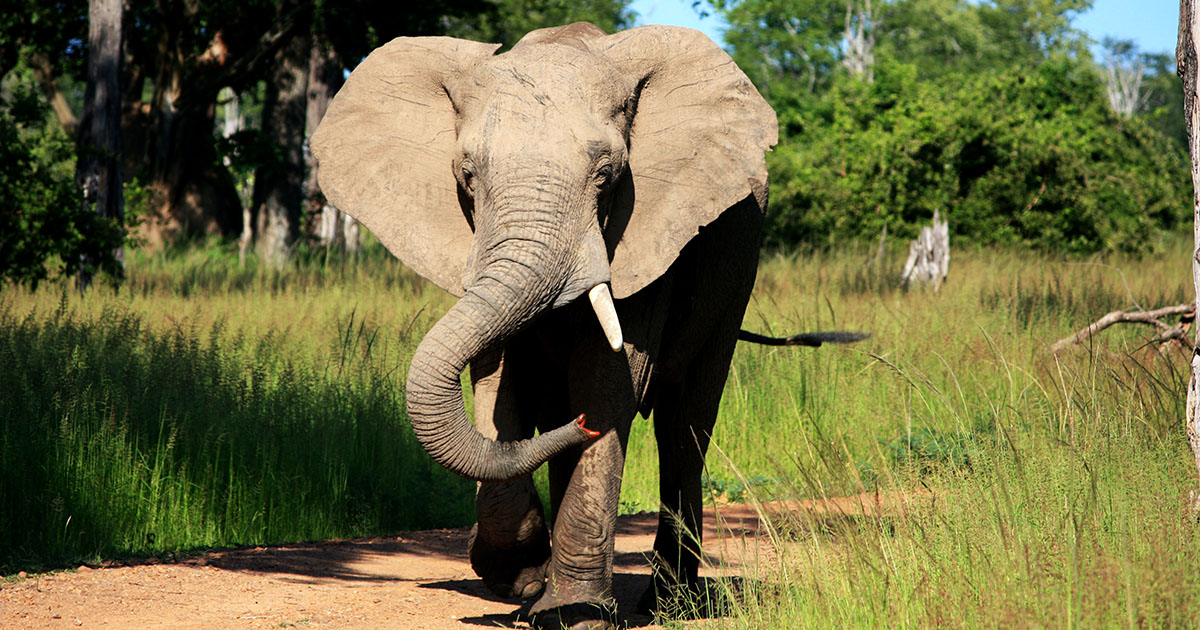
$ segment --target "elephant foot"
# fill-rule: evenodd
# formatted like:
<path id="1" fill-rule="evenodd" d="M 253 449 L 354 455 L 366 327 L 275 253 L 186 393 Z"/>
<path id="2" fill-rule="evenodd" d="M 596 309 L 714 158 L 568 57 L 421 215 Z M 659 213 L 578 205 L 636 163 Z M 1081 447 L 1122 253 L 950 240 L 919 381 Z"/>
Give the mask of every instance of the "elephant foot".
<path id="1" fill-rule="evenodd" d="M 530 625 L 537 630 L 614 630 L 622 626 L 618 621 L 615 605 L 610 603 L 576 603 L 538 611 L 531 614 Z"/>
<path id="2" fill-rule="evenodd" d="M 469 557 L 472 568 L 490 590 L 498 596 L 507 598 L 514 597 L 524 600 L 532 599 L 540 595 L 544 589 L 546 565 L 550 555 L 549 535 L 544 528 L 530 541 L 507 548 L 495 547 L 478 534 L 478 523 L 472 529 L 469 544 Z"/>

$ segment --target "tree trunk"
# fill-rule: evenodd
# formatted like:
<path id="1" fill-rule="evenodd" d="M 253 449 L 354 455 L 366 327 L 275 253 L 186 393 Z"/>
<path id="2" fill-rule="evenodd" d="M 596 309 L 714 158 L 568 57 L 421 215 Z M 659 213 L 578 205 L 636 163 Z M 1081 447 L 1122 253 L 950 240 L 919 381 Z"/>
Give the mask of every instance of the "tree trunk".
<path id="1" fill-rule="evenodd" d="M 216 234 L 231 236 L 238 234 L 241 224 L 240 207 L 236 188 L 228 170 L 217 160 L 213 132 L 215 120 L 217 90 L 207 92 L 201 88 L 203 73 L 196 69 L 202 63 L 217 67 L 230 63 L 217 35 L 213 37 L 215 43 L 198 59 L 185 50 L 182 43 L 187 39 L 191 17 L 180 3 L 159 3 L 156 17 L 160 24 L 160 36 L 146 56 L 152 55 L 153 90 L 149 103 L 130 109 L 125 138 L 133 145 L 131 153 L 142 156 L 139 166 L 146 186 L 156 194 L 154 211 L 142 224 L 142 234 L 152 246 L 159 246 L 183 237 Z"/>
<path id="2" fill-rule="evenodd" d="M 902 274 L 902 284 L 907 287 L 915 283 L 930 286 L 936 293 L 947 276 L 950 257 L 948 229 L 948 222 L 940 220 L 940 213 L 936 208 L 931 226 L 923 227 L 918 238 L 910 244 L 910 253 Z"/>
<path id="3" fill-rule="evenodd" d="M 122 0 L 89 0 L 89 11 L 87 81 L 82 122 L 79 127 L 76 181 L 81 190 L 83 210 L 116 220 L 120 226 L 124 221 L 123 195 L 120 162 L 121 151 L 120 70 L 122 38 Z M 98 262 L 85 257 L 81 261 L 77 280 L 80 291 L 86 291 Z M 123 267 L 123 247 L 113 252 L 116 261 Z"/>
<path id="4" fill-rule="evenodd" d="M 1200 220 L 1200 91 L 1200 84 L 1197 80 L 1197 65 L 1200 60 L 1200 37 L 1197 10 L 1197 4 L 1200 0 L 1180 0 L 1180 15 L 1176 55 L 1177 71 L 1183 83 L 1184 101 L 1193 188 L 1194 242 L 1192 261 L 1192 271 L 1197 303 L 1200 303 Z M 1200 353 L 1195 352 L 1196 344 L 1200 342 L 1200 327 L 1196 327 L 1198 333 L 1191 357 L 1191 376 L 1188 384 L 1185 431 L 1196 460 L 1198 474 L 1200 474 Z M 1196 497 L 1193 507 L 1200 508 L 1200 496 Z"/>
<path id="5" fill-rule="evenodd" d="M 324 115 L 333 97 L 344 82 L 343 68 L 334 51 L 314 37 L 311 48 L 309 68 L 305 138 L 311 137 Z M 345 244 L 349 249 L 348 233 L 345 229 L 353 219 L 344 214 L 324 197 L 318 183 L 318 166 L 312 159 L 306 142 L 305 158 L 309 166 L 305 194 L 309 207 L 319 215 L 316 234 L 319 243 L 326 247 L 338 247 Z"/>
<path id="6" fill-rule="evenodd" d="M 307 90 L 311 36 L 309 28 L 305 28 L 287 42 L 273 56 L 263 108 L 262 129 L 265 137 L 280 149 L 279 159 L 258 169 L 255 180 L 255 224 L 256 252 L 263 261 L 275 268 L 282 268 L 291 258 L 295 244 L 299 238 L 304 196 L 305 163 L 304 154 Z M 285 15 L 300 6 L 295 0 L 284 0 L 279 7 L 279 15 Z"/>

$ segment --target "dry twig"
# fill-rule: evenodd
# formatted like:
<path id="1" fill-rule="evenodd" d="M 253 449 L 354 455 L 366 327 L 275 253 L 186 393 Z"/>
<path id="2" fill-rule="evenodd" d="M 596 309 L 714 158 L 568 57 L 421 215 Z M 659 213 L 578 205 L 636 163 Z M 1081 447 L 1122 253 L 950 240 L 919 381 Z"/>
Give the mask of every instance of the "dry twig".
<path id="1" fill-rule="evenodd" d="M 1185 338 L 1187 326 L 1195 317 L 1195 303 L 1190 302 L 1147 311 L 1112 311 L 1069 337 L 1057 341 L 1050 347 L 1051 353 L 1058 353 L 1070 346 L 1079 344 L 1116 323 L 1137 323 L 1155 326 L 1161 333 L 1149 343 L 1162 343 L 1173 340 Z M 1162 320 L 1175 316 L 1179 317 L 1179 323 L 1170 324 Z"/>

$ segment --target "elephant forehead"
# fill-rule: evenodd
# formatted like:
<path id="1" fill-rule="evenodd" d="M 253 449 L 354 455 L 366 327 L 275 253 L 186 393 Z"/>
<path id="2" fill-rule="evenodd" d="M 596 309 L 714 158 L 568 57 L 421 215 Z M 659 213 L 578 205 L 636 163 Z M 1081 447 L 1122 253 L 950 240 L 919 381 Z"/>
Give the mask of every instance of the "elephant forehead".
<path id="1" fill-rule="evenodd" d="M 477 69 L 474 84 L 482 89 L 478 96 L 485 100 L 507 100 L 536 109 L 555 109 L 575 111 L 587 109 L 606 114 L 621 103 L 633 86 L 625 86 L 626 80 L 611 61 L 601 56 L 569 46 L 554 44 L 543 44 L 516 49 L 492 58 Z"/>

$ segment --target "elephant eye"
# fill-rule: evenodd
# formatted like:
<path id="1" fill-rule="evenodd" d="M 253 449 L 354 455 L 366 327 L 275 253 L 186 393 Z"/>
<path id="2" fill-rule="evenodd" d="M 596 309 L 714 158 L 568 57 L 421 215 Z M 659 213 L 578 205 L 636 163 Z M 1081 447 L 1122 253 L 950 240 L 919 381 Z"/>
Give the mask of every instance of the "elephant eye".
<path id="1" fill-rule="evenodd" d="M 613 168 L 611 163 L 605 162 L 597 168 L 595 176 L 595 182 L 597 186 L 602 188 L 608 185 L 613 180 Z"/>
<path id="2" fill-rule="evenodd" d="M 474 192 L 475 166 L 468 160 L 464 160 L 459 167 L 462 186 L 466 192 L 473 194 Z"/>

